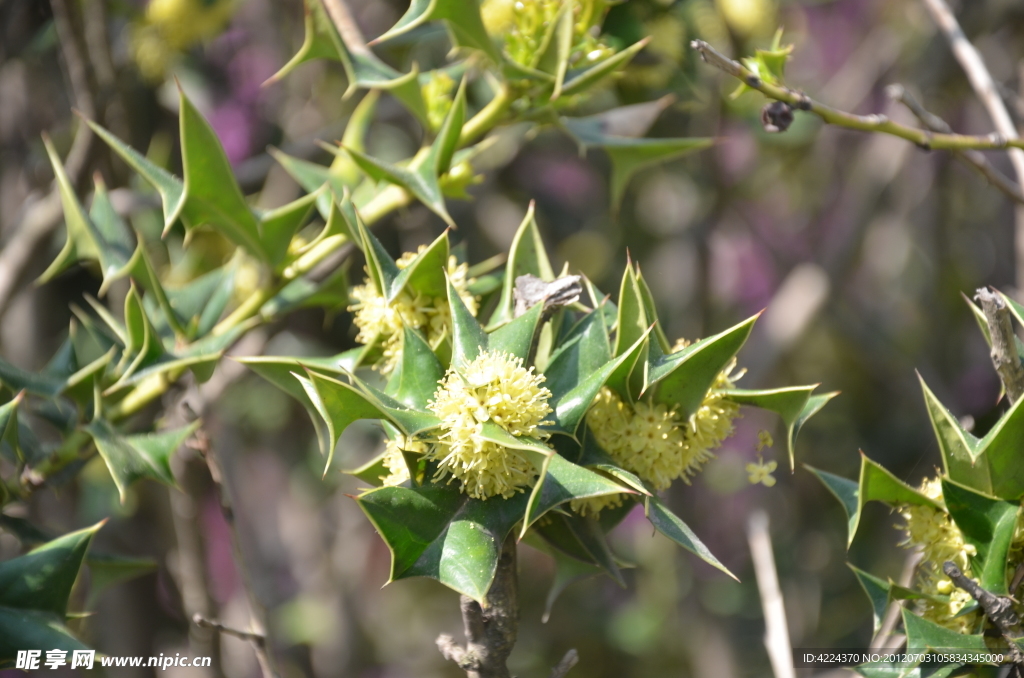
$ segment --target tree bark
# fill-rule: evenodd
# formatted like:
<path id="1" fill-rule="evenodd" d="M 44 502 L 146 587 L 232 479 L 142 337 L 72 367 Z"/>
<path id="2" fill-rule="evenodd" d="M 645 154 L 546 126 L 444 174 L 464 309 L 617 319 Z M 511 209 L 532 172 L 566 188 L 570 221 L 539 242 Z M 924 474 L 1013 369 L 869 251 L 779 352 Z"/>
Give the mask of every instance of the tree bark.
<path id="1" fill-rule="evenodd" d="M 519 613 L 516 538 L 513 532 L 505 539 L 497 566 L 495 577 L 482 605 L 464 594 L 461 598 L 461 607 L 467 643 L 465 647 L 458 645 L 451 636 L 441 635 L 437 640 L 438 648 L 445 657 L 457 663 L 466 673 L 468 678 L 511 678 L 506 662 L 517 640 Z"/>

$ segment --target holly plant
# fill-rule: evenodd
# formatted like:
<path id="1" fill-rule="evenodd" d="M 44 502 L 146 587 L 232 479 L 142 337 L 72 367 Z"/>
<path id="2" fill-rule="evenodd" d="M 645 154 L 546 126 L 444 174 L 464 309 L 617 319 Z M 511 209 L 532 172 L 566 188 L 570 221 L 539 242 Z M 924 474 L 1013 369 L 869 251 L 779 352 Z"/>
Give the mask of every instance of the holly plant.
<path id="1" fill-rule="evenodd" d="M 877 634 L 890 606 L 898 606 L 909 662 L 900 664 L 870 663 L 855 667 L 863 676 L 905 676 L 996 675 L 996 663 L 1013 663 L 1015 672 L 1023 666 L 1020 615 L 1024 610 L 1017 597 L 1024 574 L 1024 522 L 1019 505 L 1024 494 L 1024 467 L 1019 460 L 1024 431 L 1024 407 L 1018 393 L 1006 393 L 1007 409 L 982 438 L 975 435 L 942 404 L 921 377 L 924 404 L 942 457 L 942 468 L 914 488 L 862 453 L 859 480 L 854 481 L 808 467 L 842 503 L 848 518 L 848 544 L 856 537 L 864 504 L 875 500 L 893 507 L 900 517 L 899 527 L 905 535 L 902 545 L 920 554 L 909 587 L 849 565 L 870 599 Z M 970 305 L 990 346 L 995 343 L 994 356 L 1012 349 L 1011 359 L 1020 371 L 1019 344 L 1009 325 L 1009 316 L 1024 323 L 1024 308 L 1005 294 L 978 291 L 997 311 Z M 931 649 L 950 661 L 919 661 Z M 1003 662 L 971 660 L 977 657 L 1003 658 Z"/>
<path id="2" fill-rule="evenodd" d="M 314 59 L 333 61 L 348 77 L 347 97 L 358 97 L 340 142 L 322 144 L 334 157 L 326 166 L 273 149 L 269 152 L 304 190 L 301 197 L 276 209 L 259 209 L 242 191 L 215 131 L 184 92 L 178 93 L 181 169 L 177 174 L 89 119 L 82 122 L 141 179 L 131 189 L 149 193 L 160 209 L 127 218 L 115 209 L 103 177 L 97 174 L 90 199 L 82 200 L 62 167 L 61 149 L 44 138 L 64 212 L 67 242 L 38 282 L 46 283 L 74 267 L 87 267 L 101 278 L 98 298 L 87 294 L 71 308 L 73 319 L 63 345 L 43 369 L 32 373 L 0 360 L 0 505 L 24 505 L 36 490 L 66 485 L 93 458 L 104 461 L 124 503 L 138 480 L 154 480 L 175 487 L 171 457 L 202 425 L 200 420 L 167 426 L 164 408 L 188 386 L 209 380 L 226 352 L 247 333 L 299 309 L 351 312 L 357 348 L 330 358 L 249 357 L 243 363 L 303 403 L 313 419 L 328 472 L 345 429 L 355 420 L 376 420 L 388 439 L 383 454 L 361 465 L 342 449 L 338 461 L 367 486 L 355 499 L 392 551 L 391 579 L 430 576 L 464 595 L 479 618 L 506 620 L 463 648 L 450 641 L 441 649 L 468 671 L 507 676 L 504 661 L 515 635 L 515 545 L 522 539 L 552 554 L 562 575 L 602 572 L 621 582 L 621 560 L 612 553 L 606 534 L 638 505 L 657 530 L 724 572 L 725 568 L 656 494 L 677 480 L 687 482 L 729 433 L 741 405 L 776 410 L 786 426 L 789 457 L 799 427 L 829 399 L 805 386 L 753 392 L 736 388 L 735 355 L 748 337 L 755 318 L 694 343 L 669 342 L 655 312 L 655 302 L 638 266 L 628 264 L 615 302 L 582 277 L 555 273 L 530 210 L 499 273 L 495 259 L 470 267 L 446 232 L 422 249 L 393 259 L 368 228 L 401 208 L 419 202 L 450 227 L 449 199 L 466 199 L 480 178 L 474 164 L 501 135 L 548 127 L 571 136 L 583 150 L 602 149 L 610 157 L 612 198 L 620 200 L 631 177 L 644 167 L 710 146 L 712 139 L 643 139 L 663 105 L 641 104 L 594 112 L 647 40 L 625 46 L 600 34 L 608 5 L 600 0 L 415 0 L 393 28 L 366 44 L 341 1 L 308 0 L 303 44 L 273 81 Z M 92 589 L 141 572 L 152 564 L 110 555 L 84 557 L 95 527 L 53 540 L 7 510 L 0 525 L 34 551 L 0 565 L 0 662 L 10 662 L 18 648 L 79 646 L 64 626 L 71 586 L 84 562 L 92 569 Z M 381 96 L 391 96 L 422 127 L 425 143 L 413 156 L 393 163 L 368 153 L 365 140 Z M 427 71 L 414 62 L 401 71 L 376 53 L 429 24 L 445 27 L 452 47 L 446 61 Z M 350 286 L 346 255 L 365 262 L 366 280 Z"/>

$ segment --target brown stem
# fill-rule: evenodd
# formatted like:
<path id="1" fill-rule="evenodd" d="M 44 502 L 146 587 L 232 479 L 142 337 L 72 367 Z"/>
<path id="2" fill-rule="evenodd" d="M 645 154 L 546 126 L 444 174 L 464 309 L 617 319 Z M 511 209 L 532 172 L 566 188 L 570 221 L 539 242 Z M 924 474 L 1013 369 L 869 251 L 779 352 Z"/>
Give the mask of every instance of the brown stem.
<path id="1" fill-rule="evenodd" d="M 262 648 L 265 652 L 266 644 L 266 639 L 265 635 L 240 630 L 206 618 L 197 612 L 192 619 L 193 623 L 202 628 L 207 628 L 212 629 L 224 634 L 229 635 L 250 643 L 255 647 Z"/>
<path id="2" fill-rule="evenodd" d="M 988 326 L 991 343 L 991 358 L 1011 402 L 1016 402 L 1024 392 L 1024 368 L 1021 364 L 1016 344 L 1016 338 L 1012 326 L 1008 307 L 1002 296 L 990 288 L 978 288 L 975 298 L 980 304 Z"/>
<path id="3" fill-rule="evenodd" d="M 984 589 L 974 580 L 964 575 L 962 571 L 951 561 L 946 561 L 942 568 L 944 573 L 960 588 L 968 592 L 978 603 L 986 615 L 997 627 L 1008 643 L 1014 663 L 1019 667 L 1024 665 L 1024 656 L 1018 648 L 1014 640 L 1020 634 L 1019 629 L 1020 620 L 1014 609 L 1014 602 L 1010 597 L 996 595 Z"/>
<path id="4" fill-rule="evenodd" d="M 883 115 L 858 115 L 837 109 L 815 100 L 803 93 L 784 86 L 768 83 L 738 62 L 727 57 L 702 40 L 693 40 L 690 46 L 700 53 L 704 61 L 741 81 L 769 98 L 784 102 L 796 109 L 814 114 L 826 123 L 854 130 L 883 133 L 905 139 L 925 149 L 946 150 L 1002 150 L 1010 148 L 1024 148 L 1024 140 L 1009 137 L 999 132 L 983 136 L 936 133 L 911 127 L 897 123 Z"/>
<path id="5" fill-rule="evenodd" d="M 562 660 L 552 670 L 549 678 L 562 678 L 578 663 L 579 659 L 577 651 L 574 649 L 570 649 L 564 656 Z"/>
<path id="6" fill-rule="evenodd" d="M 222 514 L 229 528 L 235 563 L 240 575 L 249 601 L 252 632 L 247 632 L 250 642 L 254 638 L 261 638 L 260 642 L 252 642 L 252 646 L 255 653 L 264 678 L 280 678 L 273 654 L 269 651 L 266 639 L 266 611 L 254 590 L 250 573 L 244 558 L 229 489 L 222 473 L 221 466 L 204 430 L 199 428 L 191 445 L 201 453 L 207 464 L 220 499 Z"/>
<path id="7" fill-rule="evenodd" d="M 511 678 L 506 662 L 516 642 L 519 614 L 516 541 L 514 533 L 510 533 L 503 544 L 494 579 L 482 605 L 467 596 L 461 596 L 461 607 L 467 644 L 463 649 L 448 635 L 440 635 L 436 642 L 443 656 L 457 663 L 466 673 L 468 678 Z"/>
<path id="8" fill-rule="evenodd" d="M 983 177 L 1010 199 L 1018 203 L 1024 204 L 1024 194 L 1018 185 L 992 165 L 980 151 L 969 150 L 965 151 L 952 151 L 954 157 L 978 171 Z M 891 84 L 886 89 L 887 95 L 892 99 L 901 103 L 911 111 L 922 125 L 933 132 L 944 133 L 952 133 L 952 129 L 943 119 L 929 111 L 900 84 Z"/>

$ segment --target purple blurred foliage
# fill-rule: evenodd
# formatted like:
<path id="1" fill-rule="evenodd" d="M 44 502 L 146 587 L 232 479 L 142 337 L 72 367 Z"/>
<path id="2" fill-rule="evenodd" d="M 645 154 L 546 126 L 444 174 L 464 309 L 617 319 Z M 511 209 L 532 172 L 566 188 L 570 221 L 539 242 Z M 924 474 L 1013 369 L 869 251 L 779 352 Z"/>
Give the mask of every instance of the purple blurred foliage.
<path id="1" fill-rule="evenodd" d="M 735 230 L 713 234 L 710 242 L 711 260 L 710 281 L 713 294 L 726 305 L 738 304 L 745 314 L 752 314 L 766 307 L 778 284 L 778 273 L 771 257 L 749 233 Z"/>
<path id="2" fill-rule="evenodd" d="M 230 529 L 223 515 L 219 501 L 215 495 L 210 494 L 203 503 L 200 516 L 205 543 L 205 551 L 210 594 L 213 599 L 222 605 L 227 603 L 234 595 L 240 584 L 239 575 L 234 562 Z"/>
<path id="3" fill-rule="evenodd" d="M 720 135 L 721 141 L 715 145 L 714 150 L 718 162 L 720 166 L 723 184 L 731 186 L 736 184 L 748 175 L 756 165 L 756 161 L 759 154 L 759 145 L 750 127 L 742 121 L 732 121 L 724 124 Z"/>

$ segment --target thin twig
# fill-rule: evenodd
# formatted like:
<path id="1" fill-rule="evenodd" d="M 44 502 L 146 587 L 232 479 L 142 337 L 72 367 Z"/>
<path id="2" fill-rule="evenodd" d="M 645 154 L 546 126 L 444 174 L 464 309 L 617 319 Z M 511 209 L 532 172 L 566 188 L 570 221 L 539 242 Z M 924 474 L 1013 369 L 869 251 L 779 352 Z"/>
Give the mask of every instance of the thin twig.
<path id="1" fill-rule="evenodd" d="M 967 38 L 945 0 L 924 0 L 925 6 L 949 42 L 951 50 L 965 72 L 972 87 L 988 113 L 998 134 L 1018 148 L 1018 131 L 980 54 Z M 1015 246 L 1016 280 L 1018 288 L 1024 287 L 1024 207 L 1017 207 L 1015 214 Z M 1008 154 L 1015 171 L 1018 184 L 1024 192 L 1024 150 L 1010 149 Z"/>
<path id="2" fill-rule="evenodd" d="M 1016 340 L 1011 321 L 1009 308 L 1001 295 L 989 288 L 978 288 L 975 298 L 980 304 L 989 330 L 991 345 L 991 359 L 996 370 L 999 375 L 1011 403 L 1017 401 L 1024 392 L 1024 372 L 1017 349 Z"/>
<path id="3" fill-rule="evenodd" d="M 70 88 L 72 92 L 75 106 L 91 119 L 96 117 L 95 99 L 90 81 L 88 64 L 79 43 L 72 19 L 70 7 L 66 0 L 50 0 L 54 18 L 54 24 L 60 44 L 60 49 L 67 72 Z"/>
<path id="4" fill-rule="evenodd" d="M 578 663 L 579 659 L 578 652 L 574 649 L 570 649 L 564 656 L 562 660 L 552 670 L 549 678 L 562 678 Z"/>
<path id="5" fill-rule="evenodd" d="M 887 647 L 885 644 L 891 636 L 901 617 L 902 600 L 893 600 L 888 607 L 885 615 L 869 646 L 872 651 Z M 916 567 L 923 560 L 923 551 L 915 550 L 907 555 L 898 583 L 905 588 L 911 584 Z"/>
<path id="6" fill-rule="evenodd" d="M 783 598 L 780 587 L 770 537 L 768 516 L 763 510 L 757 510 L 750 517 L 748 523 L 748 539 L 750 547 L 766 625 L 765 645 L 772 665 L 775 678 L 795 678 L 795 672 Z"/>
<path id="7" fill-rule="evenodd" d="M 255 634 L 265 639 L 261 644 L 253 643 L 253 647 L 264 678 L 278 678 L 279 674 L 276 667 L 274 656 L 269 650 L 265 641 L 266 625 L 266 611 L 254 590 L 250 573 L 243 555 L 239 533 L 236 522 L 229 489 L 225 481 L 219 461 L 204 430 L 199 428 L 189 445 L 201 453 L 207 464 L 220 500 L 222 514 L 229 528 L 235 563 L 241 577 L 248 599 L 252 625 Z"/>
<path id="8" fill-rule="evenodd" d="M 331 19 L 349 50 L 365 52 L 369 51 L 365 38 L 354 19 L 348 6 L 346 0 L 322 0 L 325 7 Z"/>
<path id="9" fill-rule="evenodd" d="M 963 151 L 955 150 L 953 154 L 957 159 L 975 169 L 994 186 L 1015 202 L 1024 204 L 1024 194 L 1019 186 L 992 165 L 981 152 L 972 150 Z M 925 109 L 901 84 L 891 84 L 886 89 L 886 93 L 890 98 L 903 104 L 916 116 L 923 126 L 934 132 L 945 133 L 952 133 L 951 127 L 941 118 Z"/>
<path id="10" fill-rule="evenodd" d="M 1018 133 L 994 82 L 979 53 L 966 37 L 951 10 L 944 0 L 923 0 L 926 7 L 948 40 L 952 51 L 965 72 L 972 86 L 988 113 L 997 132 L 1008 140 L 1017 140 Z M 1024 189 L 1024 150 L 1015 150 L 1008 153 L 1017 174 L 1019 182 Z"/>
<path id="11" fill-rule="evenodd" d="M 964 575 L 962 571 L 951 561 L 946 561 L 943 565 L 943 572 L 960 588 L 968 592 L 978 603 L 988 618 L 994 623 L 1008 643 L 1014 663 L 1020 666 L 1024 666 L 1024 655 L 1017 646 L 1015 640 L 1020 634 L 1020 619 L 1014 608 L 1014 601 L 1006 596 L 999 596 L 984 589 L 974 580 Z"/>
<path id="12" fill-rule="evenodd" d="M 827 123 L 844 128 L 862 131 L 883 133 L 905 139 L 924 149 L 947 150 L 1003 150 L 1009 148 L 1024 148 L 1024 140 L 1015 138 L 1011 139 L 999 133 L 983 136 L 936 133 L 911 127 L 894 122 L 884 115 L 858 115 L 836 109 L 815 100 L 803 93 L 786 87 L 769 84 L 738 62 L 727 57 L 702 40 L 693 40 L 690 46 L 700 53 L 704 61 L 743 82 L 749 87 L 762 93 L 769 98 L 784 102 L 796 109 L 814 114 Z"/>
<path id="13" fill-rule="evenodd" d="M 200 627 L 213 629 L 221 633 L 232 636 L 265 649 L 266 643 L 266 637 L 262 634 L 254 633 L 240 630 L 206 618 L 197 612 L 192 618 L 193 622 Z"/>

